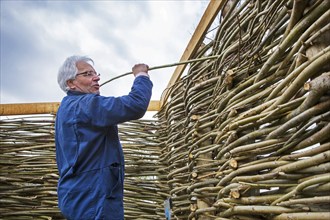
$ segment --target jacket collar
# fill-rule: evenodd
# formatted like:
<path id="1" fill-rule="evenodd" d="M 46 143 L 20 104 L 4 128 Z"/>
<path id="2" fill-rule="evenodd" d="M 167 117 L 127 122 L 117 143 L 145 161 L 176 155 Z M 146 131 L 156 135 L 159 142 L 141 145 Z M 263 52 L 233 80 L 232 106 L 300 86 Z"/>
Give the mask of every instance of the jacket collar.
<path id="1" fill-rule="evenodd" d="M 70 96 L 71 94 L 72 96 L 79 95 L 83 95 L 87 94 L 79 91 L 68 90 L 70 91 L 66 92 L 68 93 L 66 94 Z"/>

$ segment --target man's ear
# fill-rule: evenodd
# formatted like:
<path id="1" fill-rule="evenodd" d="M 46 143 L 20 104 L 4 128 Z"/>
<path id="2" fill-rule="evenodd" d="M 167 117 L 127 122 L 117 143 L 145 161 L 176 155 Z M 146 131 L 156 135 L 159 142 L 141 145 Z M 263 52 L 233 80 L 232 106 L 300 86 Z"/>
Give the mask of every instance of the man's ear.
<path id="1" fill-rule="evenodd" d="M 76 87 L 74 83 L 74 80 L 71 79 L 66 82 L 68 86 L 70 89 L 70 90 L 74 90 Z"/>

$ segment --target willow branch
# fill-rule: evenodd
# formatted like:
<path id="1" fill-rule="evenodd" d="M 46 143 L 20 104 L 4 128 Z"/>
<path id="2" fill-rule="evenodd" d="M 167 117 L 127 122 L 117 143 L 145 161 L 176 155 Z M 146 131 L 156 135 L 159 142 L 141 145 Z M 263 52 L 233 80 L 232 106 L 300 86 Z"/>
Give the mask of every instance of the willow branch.
<path id="1" fill-rule="evenodd" d="M 330 176 L 326 174 L 322 176 L 317 178 L 314 178 L 310 180 L 308 180 L 299 184 L 296 188 L 285 195 L 274 201 L 271 205 L 276 205 L 279 203 L 289 199 L 290 198 L 296 195 L 305 188 L 309 186 L 326 182 L 329 182 L 330 180 Z"/>
<path id="2" fill-rule="evenodd" d="M 185 61 L 169 64 L 157 66 L 149 68 L 148 70 L 153 70 L 165 68 L 181 65 L 191 63 L 202 61 L 215 59 L 220 57 L 217 55 L 213 55 L 215 56 L 210 56 L 201 58 L 193 59 Z M 102 83 L 100 86 L 102 86 L 114 80 L 121 78 L 125 76 L 133 74 L 132 73 L 132 71 L 131 71 L 115 77 L 108 80 Z"/>

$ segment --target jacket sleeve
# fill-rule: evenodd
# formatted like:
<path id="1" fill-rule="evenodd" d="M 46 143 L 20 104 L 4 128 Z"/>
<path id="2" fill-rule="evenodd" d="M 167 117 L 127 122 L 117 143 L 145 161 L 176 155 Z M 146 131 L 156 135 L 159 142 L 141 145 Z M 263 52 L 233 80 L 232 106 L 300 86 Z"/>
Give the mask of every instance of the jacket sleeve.
<path id="1" fill-rule="evenodd" d="M 131 120 L 139 119 L 139 118 L 143 117 L 148 107 L 151 98 L 153 85 L 149 77 L 144 76 L 140 76 L 135 78 L 133 85 L 129 94 L 124 96 L 118 97 L 106 97 L 92 94 L 85 96 L 82 99 L 79 104 L 76 112 L 80 122 L 85 123 L 91 124 L 98 127 L 103 127 L 117 124 Z"/>

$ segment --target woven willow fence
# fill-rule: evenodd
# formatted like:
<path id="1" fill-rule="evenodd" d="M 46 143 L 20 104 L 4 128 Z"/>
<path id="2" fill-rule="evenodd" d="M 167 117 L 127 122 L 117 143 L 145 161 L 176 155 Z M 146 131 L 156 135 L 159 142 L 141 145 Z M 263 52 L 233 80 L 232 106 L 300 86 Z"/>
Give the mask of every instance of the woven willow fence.
<path id="1" fill-rule="evenodd" d="M 125 219 L 164 219 L 163 203 L 166 198 L 172 198 L 172 219 L 240 219 L 244 220 L 273 219 L 310 219 L 321 220 L 330 218 L 330 54 L 329 38 L 330 1 L 286 1 L 282 0 L 266 1 L 229 1 L 219 14 L 216 26 L 211 28 L 212 37 L 205 38 L 203 46 L 192 58 L 219 57 L 191 64 L 187 74 L 170 89 L 170 99 L 157 115 L 158 121 L 139 120 L 121 125 L 120 132 L 126 160 Z M 54 141 L 53 116 L 0 120 L 0 146 L 1 192 L 0 219 L 62 219 L 57 207 L 56 191 L 57 176 Z"/>
<path id="2" fill-rule="evenodd" d="M 50 116 L 40 116 L 36 117 L 23 117 L 0 120 L 0 168 L 1 172 L 0 179 L 0 219 L 11 219 L 15 220 L 24 219 L 63 219 L 57 207 L 57 195 L 56 191 L 57 185 L 58 175 L 55 158 L 54 127 L 54 117 Z M 161 146 L 155 134 L 158 127 L 156 121 L 150 120 L 139 120 L 120 125 L 119 131 L 124 149 L 126 163 L 125 192 L 124 202 L 125 208 L 125 219 L 163 219 L 164 213 L 162 205 L 164 200 L 159 187 L 162 183 L 157 180 L 159 166 L 158 163 L 161 150 Z"/>
<path id="3" fill-rule="evenodd" d="M 250 1 L 229 1 L 228 5 L 233 5 L 222 10 L 221 24 L 213 29 L 214 37 L 199 50 L 193 58 L 218 55 L 218 59 L 192 64 L 187 74 L 171 88 L 171 99 L 158 115 L 163 127 L 161 133 L 166 144 L 160 159 L 167 167 L 167 180 L 173 203 L 173 215 L 179 219 L 316 219 L 330 219 L 330 75 L 329 71 L 330 55 L 330 23 L 330 1 Z"/>

